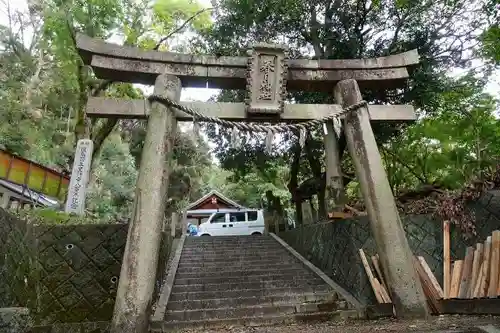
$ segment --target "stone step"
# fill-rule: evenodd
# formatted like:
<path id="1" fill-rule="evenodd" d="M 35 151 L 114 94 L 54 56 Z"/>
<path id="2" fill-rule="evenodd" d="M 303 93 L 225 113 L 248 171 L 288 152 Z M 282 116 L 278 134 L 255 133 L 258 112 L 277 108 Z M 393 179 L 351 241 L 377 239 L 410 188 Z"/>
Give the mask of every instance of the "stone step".
<path id="1" fill-rule="evenodd" d="M 241 246 L 243 247 L 236 247 L 215 249 L 187 249 L 185 248 L 182 250 L 182 254 L 189 254 L 196 255 L 207 254 L 216 255 L 214 254 L 223 255 L 237 256 L 250 255 L 259 255 L 263 257 L 270 254 L 282 254 L 291 255 L 285 248 L 274 248 L 266 246 L 261 247 L 249 248 Z"/>
<path id="2" fill-rule="evenodd" d="M 195 243 L 213 243 L 217 242 L 226 243 L 252 243 L 267 242 L 271 242 L 275 240 L 269 236 L 260 236 L 254 235 L 256 236 L 243 236 L 236 238 L 233 236 L 211 236 L 201 237 L 197 236 L 193 237 L 187 237 L 188 244 Z"/>
<path id="3" fill-rule="evenodd" d="M 254 317 L 231 318 L 207 320 L 189 321 L 178 321 L 170 322 L 164 321 L 151 323 L 151 332 L 171 332 L 176 329 L 189 328 L 222 329 L 224 329 L 230 326 L 243 326 L 248 327 L 269 326 L 281 324 L 286 325 L 298 323 L 310 323 L 323 321 L 327 321 L 355 319 L 359 318 L 358 312 L 354 310 L 340 310 L 342 311 L 311 313 L 296 313 L 289 315 L 281 315 Z"/>
<path id="4" fill-rule="evenodd" d="M 314 286 L 288 287 L 265 288 L 247 289 L 221 290 L 175 292 L 170 295 L 169 301 L 176 302 L 187 300 L 198 300 L 221 299 L 245 297 L 269 297 L 292 296 L 303 296 L 307 298 L 310 297 L 314 298 L 316 294 L 321 295 L 330 295 L 337 300 L 339 297 L 327 284 Z"/>
<path id="5" fill-rule="evenodd" d="M 285 254 L 283 253 L 289 254 L 283 247 L 279 248 L 280 247 L 263 246 L 265 247 L 256 247 L 252 248 L 244 247 L 219 248 L 204 248 L 188 249 L 184 248 L 182 253 L 185 254 L 199 255 L 202 254 L 215 254 L 224 255 L 228 254 L 233 255 L 238 255 L 263 254 L 270 254 L 274 253 Z"/>
<path id="6" fill-rule="evenodd" d="M 276 243 L 277 243 L 275 239 L 271 237 L 253 237 L 247 236 L 244 238 L 236 239 L 232 239 L 229 237 L 186 237 L 186 245 L 199 244 L 209 244 L 220 243 L 227 244 L 231 243 L 236 244 L 240 243 L 249 244 Z"/>
<path id="7" fill-rule="evenodd" d="M 229 273 L 239 271 L 261 271 L 265 270 L 270 271 L 270 270 L 279 271 L 289 269 L 305 269 L 299 262 L 289 263 L 273 263 L 262 264 L 258 262 L 250 265 L 244 262 L 233 265 L 228 264 L 224 265 L 200 266 L 195 266 L 187 265 L 179 266 L 177 270 L 177 274 L 186 273 Z"/>
<path id="8" fill-rule="evenodd" d="M 335 304 L 336 309 L 345 309 L 346 305 L 346 301 L 339 301 L 333 300 L 333 295 L 326 293 L 321 294 L 318 293 L 314 294 L 289 295 L 271 296 L 263 296 L 241 297 L 210 299 L 173 301 L 168 303 L 167 310 L 176 311 L 188 310 L 205 309 L 237 308 L 250 306 L 265 305 L 278 305 L 310 303 L 330 303 Z"/>
<path id="9" fill-rule="evenodd" d="M 253 279 L 258 277 L 275 275 L 280 276 L 284 275 L 297 276 L 307 275 L 313 277 L 313 273 L 308 271 L 301 267 L 284 267 L 265 267 L 262 269 L 252 269 L 230 270 L 208 271 L 203 270 L 195 272 L 178 271 L 175 277 L 179 279 L 208 278 L 226 278 L 230 279 L 235 278 L 248 278 Z"/>
<path id="10" fill-rule="evenodd" d="M 230 291 L 235 290 L 256 289 L 279 288 L 302 288 L 306 290 L 312 287 L 327 286 L 324 281 L 318 278 L 312 279 L 308 277 L 299 277 L 291 280 L 282 279 L 268 280 L 261 280 L 228 282 L 226 281 L 222 282 L 210 283 L 200 280 L 197 281 L 203 283 L 179 283 L 182 282 L 189 282 L 185 280 L 176 280 L 171 293 L 188 292 L 213 291 Z"/>
<path id="11" fill-rule="evenodd" d="M 187 269 L 185 268 L 195 269 L 218 270 L 224 268 L 231 269 L 235 267 L 258 267 L 271 265 L 272 266 L 302 265 L 299 261 L 294 258 L 288 258 L 281 261 L 277 262 L 273 260 L 248 260 L 228 261 L 204 262 L 200 262 L 196 264 L 179 262 L 178 270 Z"/>
<path id="12" fill-rule="evenodd" d="M 242 241 L 220 240 L 214 240 L 216 239 L 208 240 L 204 240 L 200 238 L 194 241 L 190 241 L 186 240 L 185 245 L 188 248 L 196 247 L 200 246 L 201 247 L 205 246 L 212 247 L 223 246 L 227 247 L 232 246 L 238 247 L 245 246 L 268 246 L 266 245 L 274 246 L 278 243 L 273 239 L 254 240 Z"/>
<path id="13" fill-rule="evenodd" d="M 288 305 L 276 305 L 250 306 L 237 308 L 205 309 L 192 310 L 172 311 L 166 311 L 165 317 L 165 321 L 169 322 L 176 321 L 194 321 L 199 320 L 222 319 L 228 319 L 246 317 L 255 317 L 292 314 L 296 312 L 296 308 L 295 305 L 286 304 Z"/>
<path id="14" fill-rule="evenodd" d="M 218 236 L 204 237 L 200 237 L 196 236 L 187 238 L 188 241 L 205 241 L 209 240 L 224 241 L 252 241 L 269 240 L 273 240 L 272 236 L 266 235 L 242 235 L 240 236 Z"/>
<path id="15" fill-rule="evenodd" d="M 305 270 L 297 270 L 297 273 L 291 274 L 285 274 L 279 273 L 268 275 L 235 276 L 218 276 L 208 277 L 210 276 L 186 277 L 176 276 L 174 283 L 174 285 L 205 284 L 212 284 L 237 282 L 241 283 L 248 282 L 255 282 L 278 281 L 283 280 L 288 281 L 292 281 L 300 279 L 317 279 L 322 282 L 318 277 L 311 273 Z"/>
<path id="16" fill-rule="evenodd" d="M 285 254 L 279 255 L 251 255 L 247 256 L 229 255 L 199 256 L 191 256 L 182 254 L 180 259 L 180 263 L 186 263 L 195 264 L 193 263 L 201 264 L 205 262 L 227 262 L 248 261 L 252 261 L 269 260 L 273 261 L 278 262 L 286 260 L 290 260 L 290 256 Z"/>
<path id="17" fill-rule="evenodd" d="M 224 247 L 235 246 L 241 246 L 252 247 L 259 246 L 257 247 L 264 246 L 281 246 L 280 243 L 273 239 L 258 240 L 246 241 L 227 241 L 229 240 L 223 241 L 204 241 L 200 239 L 199 240 L 188 242 L 190 241 L 185 242 L 186 247 L 190 248 L 203 247 L 216 247 L 220 246 Z"/>
<path id="18" fill-rule="evenodd" d="M 218 237 L 206 238 L 205 239 L 199 238 L 190 239 L 190 237 L 188 237 L 185 242 L 186 246 L 206 246 L 219 245 L 223 246 L 232 245 L 238 245 L 240 244 L 248 246 L 263 245 L 273 245 L 280 244 L 272 238 L 256 238 L 252 239 L 252 238 L 237 240 L 228 240 L 218 239 Z"/>
<path id="19" fill-rule="evenodd" d="M 276 246 L 280 245 L 276 240 L 272 239 L 265 239 L 267 240 L 241 241 L 208 241 L 210 242 L 200 240 L 196 241 L 186 242 L 186 247 L 190 248 L 203 247 L 216 247 L 220 246 L 224 247 L 235 246 L 243 246 L 252 247 L 259 246 L 257 247 L 264 246 Z"/>
<path id="20" fill-rule="evenodd" d="M 221 252 L 222 253 L 208 252 L 193 253 L 189 252 L 182 252 L 181 259 L 221 259 L 226 261 L 239 260 L 248 260 L 253 259 L 262 260 L 266 259 L 270 257 L 274 259 L 280 258 L 282 259 L 290 257 L 289 254 L 284 251 L 280 252 L 274 252 L 270 253 L 262 252 L 246 252 L 243 251 L 239 252 L 227 253 Z"/>

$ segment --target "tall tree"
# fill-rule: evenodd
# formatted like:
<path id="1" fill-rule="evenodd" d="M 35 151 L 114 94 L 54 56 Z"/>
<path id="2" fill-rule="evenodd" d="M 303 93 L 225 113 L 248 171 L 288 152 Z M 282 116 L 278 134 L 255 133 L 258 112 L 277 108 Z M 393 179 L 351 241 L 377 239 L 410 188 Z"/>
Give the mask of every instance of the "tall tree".
<path id="1" fill-rule="evenodd" d="M 169 49 L 168 40 L 183 22 L 189 20 L 189 27 L 196 29 L 205 28 L 210 22 L 208 13 L 202 10 L 198 2 L 189 1 L 157 0 L 153 4 L 128 0 L 96 0 L 92 1 L 70 0 L 63 1 L 55 0 L 47 0 L 44 4 L 43 11 L 45 36 L 51 52 L 58 60 L 62 75 L 68 79 L 66 88 L 76 97 L 75 104 L 76 118 L 75 135 L 76 139 L 86 137 L 91 138 L 94 143 L 94 157 L 99 154 L 102 144 L 118 123 L 118 119 L 109 119 L 88 121 L 85 116 L 85 107 L 88 95 L 98 96 L 103 93 L 109 94 L 114 91 L 105 91 L 115 82 L 96 80 L 77 54 L 75 37 L 78 31 L 92 37 L 106 39 L 113 36 L 121 35 L 124 44 L 135 46 L 146 49 Z M 127 98 L 136 98 L 140 93 L 129 84 L 120 84 L 123 88 L 114 90 L 116 97 Z"/>
<path id="2" fill-rule="evenodd" d="M 151 4 L 125 0 L 59 1 L 53 0 L 29 1 L 29 11 L 15 10 L 10 7 L 8 0 L 0 0 L 6 9 L 8 16 L 7 26 L 0 26 L 0 147 L 59 170 L 69 170 L 73 156 L 75 139 L 74 130 L 76 124 L 84 118 L 84 107 L 88 94 L 99 94 L 122 98 L 142 98 L 142 91 L 129 84 L 107 82 L 96 79 L 88 67 L 83 66 L 76 51 L 73 37 L 79 31 L 104 40 L 112 37 L 125 43 L 147 49 L 172 49 L 185 47 L 182 40 L 172 41 L 177 33 L 202 29 L 210 24 L 209 11 L 202 9 L 198 2 L 188 1 L 159 0 Z M 96 151 L 88 201 L 89 209 L 100 216 L 110 218 L 127 216 L 132 198 L 137 165 L 129 150 L 132 133 L 141 122 L 127 120 L 119 122 L 95 119 L 85 128 L 76 126 L 77 131 L 86 130 L 95 143 Z M 200 161 L 193 159 L 183 162 L 188 168 Z M 192 183 L 197 183 L 201 175 L 190 173 Z"/>
<path id="3" fill-rule="evenodd" d="M 500 104 L 493 97 L 483 91 L 485 82 L 469 75 L 457 80 L 450 80 L 449 90 L 439 95 L 435 102 L 437 106 L 432 117 L 423 117 L 414 125 L 404 130 L 398 138 L 391 140 L 382 147 L 390 182 L 395 193 L 424 184 L 433 185 L 444 188 L 453 189 L 459 188 L 474 177 L 480 177 L 484 173 L 491 173 L 500 161 L 500 129 L 495 114 Z"/>
<path id="4" fill-rule="evenodd" d="M 307 1 L 299 0 L 251 1 L 219 0 L 217 4 L 217 21 L 202 42 L 210 52 L 225 55 L 241 55 L 255 42 L 287 43 L 290 47 L 292 57 L 301 57 L 334 59 L 374 57 L 397 53 L 417 48 L 421 57 L 421 64 L 413 71 L 408 87 L 393 91 L 372 90 L 363 92 L 366 100 L 379 103 L 406 103 L 411 101 L 422 112 L 433 113 L 437 107 L 436 98 L 446 89 L 446 71 L 451 68 L 468 66 L 471 53 L 481 32 L 480 27 L 486 23 L 487 15 L 483 10 L 483 1 L 435 1 L 413 2 L 404 1 L 334 0 Z M 314 187 L 322 191 L 321 180 L 322 173 L 317 170 L 323 161 L 321 135 L 313 135 L 309 145 L 320 148 L 316 152 L 307 154 L 310 167 L 295 170 L 309 170 L 303 177 L 313 176 L 318 184 Z M 332 94 L 290 93 L 289 100 L 299 103 L 333 103 Z M 219 144 L 221 139 L 216 137 L 217 146 L 216 153 L 223 165 L 240 154 Z M 401 129 L 385 125 L 374 127 L 379 142 L 385 142 Z M 261 145 L 245 145 L 240 155 L 252 156 L 249 150 L 260 151 Z M 278 153 L 284 154 L 291 147 L 285 144 L 273 153 L 273 157 Z M 246 162 L 238 165 L 233 164 L 232 169 L 247 170 Z M 340 137 L 341 159 L 345 146 L 345 139 Z M 225 133 L 226 141 L 230 133 Z"/>

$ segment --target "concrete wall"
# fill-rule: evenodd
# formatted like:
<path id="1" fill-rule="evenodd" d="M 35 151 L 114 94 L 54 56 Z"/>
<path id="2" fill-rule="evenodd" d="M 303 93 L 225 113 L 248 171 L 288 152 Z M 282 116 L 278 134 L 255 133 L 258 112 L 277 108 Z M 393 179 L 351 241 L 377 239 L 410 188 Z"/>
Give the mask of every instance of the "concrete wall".
<path id="1" fill-rule="evenodd" d="M 374 240 L 369 225 L 369 221 L 367 217 L 352 219 L 329 223 L 306 225 L 293 230 L 282 232 L 278 234 L 295 249 L 321 269 L 336 282 L 348 290 L 361 301 L 367 303 L 374 303 L 375 299 L 359 257 L 358 249 L 363 248 L 366 254 L 371 256 L 376 253 Z M 442 254 L 443 250 L 442 237 L 442 222 L 434 219 L 428 215 L 402 216 L 403 225 L 411 248 L 414 253 L 424 257 L 435 274 L 438 280 L 442 282 Z M 452 258 L 463 258 L 467 246 L 474 245 L 478 242 L 484 242 L 485 238 L 495 229 L 500 229 L 500 191 L 492 191 L 485 194 L 476 202 L 470 204 L 469 209 L 476 214 L 478 221 L 476 227 L 478 235 L 465 241 L 456 227 L 452 227 Z"/>
<path id="2" fill-rule="evenodd" d="M 33 225 L 14 217 L 0 208 L 0 307 L 29 307 L 35 325 L 45 326 L 60 323 L 103 322 L 111 320 L 128 228 L 127 224 L 97 225 Z M 172 243 L 169 229 L 163 233 L 160 262 L 157 274 L 157 283 L 155 293 L 159 293 Z"/>

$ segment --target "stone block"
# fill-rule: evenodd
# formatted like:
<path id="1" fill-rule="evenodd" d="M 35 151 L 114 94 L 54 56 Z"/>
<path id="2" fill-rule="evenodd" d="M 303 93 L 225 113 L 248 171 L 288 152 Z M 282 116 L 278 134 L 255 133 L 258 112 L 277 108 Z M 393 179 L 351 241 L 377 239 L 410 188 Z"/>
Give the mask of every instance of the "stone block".
<path id="1" fill-rule="evenodd" d="M 30 309 L 33 323 L 41 330 L 43 326 L 50 326 L 55 323 L 86 322 L 105 322 L 111 319 L 127 234 L 128 226 L 119 224 L 103 225 L 38 225 L 28 228 L 26 221 L 20 220 L 4 211 L 0 210 L 0 292 L 0 307 L 25 307 Z M 162 240 L 162 252 L 156 279 L 162 281 L 166 264 L 171 247 L 171 239 L 164 234 Z M 159 291 L 159 283 L 154 295 L 154 300 Z"/>
<path id="2" fill-rule="evenodd" d="M 247 87 L 248 97 L 247 102 L 247 113 L 257 113 L 280 114 L 283 112 L 286 90 L 287 68 L 286 57 L 287 49 L 285 46 L 265 44 L 257 44 L 249 52 L 247 82 Z"/>
<path id="3" fill-rule="evenodd" d="M 67 324 L 61 323 L 55 324 L 48 326 L 37 326 L 33 327 L 29 333 L 108 333 L 110 325 L 109 322 L 87 322 L 83 323 L 71 323 Z"/>
<path id="4" fill-rule="evenodd" d="M 498 216 L 500 216 L 500 191 L 496 191 L 498 190 L 489 192 L 492 196 L 486 208 L 489 211 L 493 214 L 495 214 Z"/>
<path id="5" fill-rule="evenodd" d="M 30 314 L 29 309 L 25 308 L 0 308 L 0 326 L 2 333 L 25 333 L 29 332 L 32 325 L 32 320 Z"/>

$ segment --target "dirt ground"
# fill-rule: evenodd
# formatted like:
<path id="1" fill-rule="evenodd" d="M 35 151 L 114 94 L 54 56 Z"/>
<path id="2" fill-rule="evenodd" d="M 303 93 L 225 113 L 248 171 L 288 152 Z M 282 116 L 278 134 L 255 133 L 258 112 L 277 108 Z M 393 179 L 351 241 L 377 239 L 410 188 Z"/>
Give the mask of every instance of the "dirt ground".
<path id="1" fill-rule="evenodd" d="M 177 332 L 182 333 L 354 333 L 389 332 L 417 332 L 440 333 L 464 333 L 468 332 L 487 333 L 492 333 L 496 331 L 484 331 L 478 327 L 494 325 L 498 331 L 495 332 L 500 333 L 500 317 L 483 316 L 479 317 L 471 316 L 440 316 L 438 317 L 433 317 L 427 320 L 405 320 L 385 319 L 369 321 L 358 321 L 330 322 L 311 324 L 301 324 L 282 326 L 242 327 L 232 327 L 213 329 L 186 329 Z"/>

